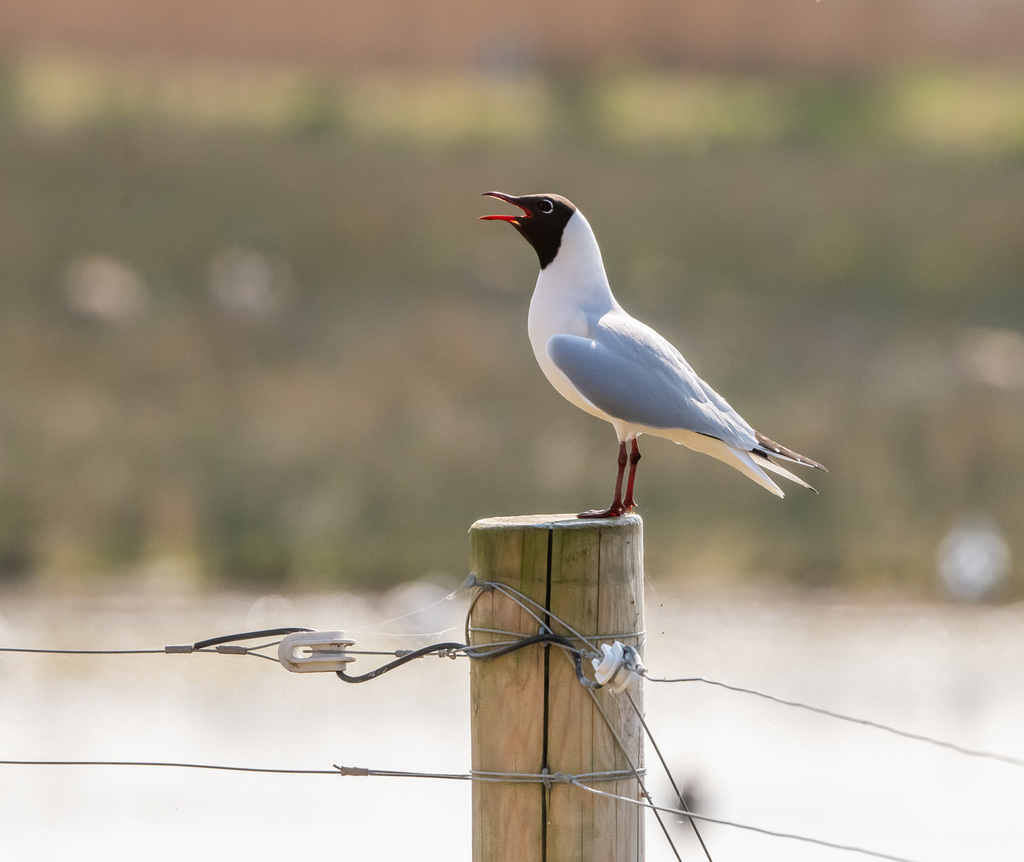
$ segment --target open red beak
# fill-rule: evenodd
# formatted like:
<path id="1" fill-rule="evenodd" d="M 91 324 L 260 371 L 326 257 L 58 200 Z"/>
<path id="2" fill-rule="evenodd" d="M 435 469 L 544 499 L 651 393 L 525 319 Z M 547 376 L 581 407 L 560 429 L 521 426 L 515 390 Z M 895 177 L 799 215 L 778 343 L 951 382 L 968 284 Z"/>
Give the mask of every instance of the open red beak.
<path id="1" fill-rule="evenodd" d="M 501 192 L 491 191 L 482 194 L 485 196 L 493 197 L 510 203 L 522 210 L 523 215 L 487 215 L 479 217 L 480 220 L 499 220 L 508 222 L 517 225 L 520 218 L 529 218 L 533 215 L 528 209 L 518 202 L 518 198 L 514 196 Z"/>

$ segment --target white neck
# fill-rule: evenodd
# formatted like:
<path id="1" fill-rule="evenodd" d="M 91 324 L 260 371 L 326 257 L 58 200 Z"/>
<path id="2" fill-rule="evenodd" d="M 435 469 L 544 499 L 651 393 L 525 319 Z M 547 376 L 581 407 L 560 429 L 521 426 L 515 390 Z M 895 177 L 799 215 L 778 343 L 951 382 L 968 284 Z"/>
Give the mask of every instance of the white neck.
<path id="1" fill-rule="evenodd" d="M 594 299 L 600 298 L 613 302 L 598 243 L 591 227 L 581 212 L 576 210 L 565 226 L 559 250 L 555 258 L 541 274 L 540 279 L 571 284 L 574 291 L 592 294 Z"/>
<path id="2" fill-rule="evenodd" d="M 556 327 L 555 331 L 583 334 L 576 319 L 582 311 L 588 318 L 595 319 L 618 306 L 609 285 L 598 243 L 589 224 L 581 212 L 575 211 L 564 228 L 560 247 L 554 260 L 540 272 L 531 303 L 530 323 L 531 339 L 538 326 L 548 329 L 539 318 Z"/>

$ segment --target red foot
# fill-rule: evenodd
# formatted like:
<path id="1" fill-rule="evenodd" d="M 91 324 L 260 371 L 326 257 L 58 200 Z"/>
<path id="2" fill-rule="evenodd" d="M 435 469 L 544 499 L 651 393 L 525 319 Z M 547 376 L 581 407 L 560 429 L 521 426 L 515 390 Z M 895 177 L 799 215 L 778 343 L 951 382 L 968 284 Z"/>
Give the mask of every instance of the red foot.
<path id="1" fill-rule="evenodd" d="M 577 514 L 577 518 L 584 519 L 598 519 L 618 517 L 632 510 L 632 506 L 628 508 L 621 504 L 617 506 L 613 506 L 605 510 L 590 510 Z"/>

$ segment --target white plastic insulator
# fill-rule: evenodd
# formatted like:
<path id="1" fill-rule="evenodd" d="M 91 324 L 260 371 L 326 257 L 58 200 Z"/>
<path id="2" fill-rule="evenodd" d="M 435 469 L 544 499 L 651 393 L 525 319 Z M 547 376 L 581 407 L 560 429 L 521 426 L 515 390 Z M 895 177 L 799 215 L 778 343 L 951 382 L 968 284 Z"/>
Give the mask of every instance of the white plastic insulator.
<path id="1" fill-rule="evenodd" d="M 349 654 L 346 650 L 356 642 L 352 639 L 346 638 L 344 631 L 328 631 L 324 632 L 297 632 L 285 636 L 279 644 L 278 659 L 284 667 L 293 672 L 330 672 L 344 670 L 346 665 L 355 660 L 355 656 Z"/>
<path id="2" fill-rule="evenodd" d="M 629 664 L 632 654 L 632 650 L 627 650 L 621 642 L 616 641 L 611 645 L 604 644 L 600 645 L 604 657 L 592 659 L 596 681 L 616 693 L 620 693 L 628 687 L 639 675 Z"/>

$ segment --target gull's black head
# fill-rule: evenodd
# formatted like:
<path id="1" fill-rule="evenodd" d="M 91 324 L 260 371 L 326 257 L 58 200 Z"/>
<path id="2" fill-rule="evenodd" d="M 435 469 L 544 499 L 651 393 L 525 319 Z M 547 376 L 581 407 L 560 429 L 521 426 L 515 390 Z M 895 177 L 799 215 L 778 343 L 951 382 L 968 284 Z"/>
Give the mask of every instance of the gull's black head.
<path id="1" fill-rule="evenodd" d="M 522 210 L 522 215 L 493 215 L 481 216 L 482 220 L 501 220 L 511 223 L 537 252 L 541 268 L 545 268 L 555 257 L 560 247 L 564 228 L 576 210 L 575 206 L 564 197 L 554 194 L 539 194 L 515 196 L 499 192 L 488 192 L 483 194 L 511 203 Z"/>

